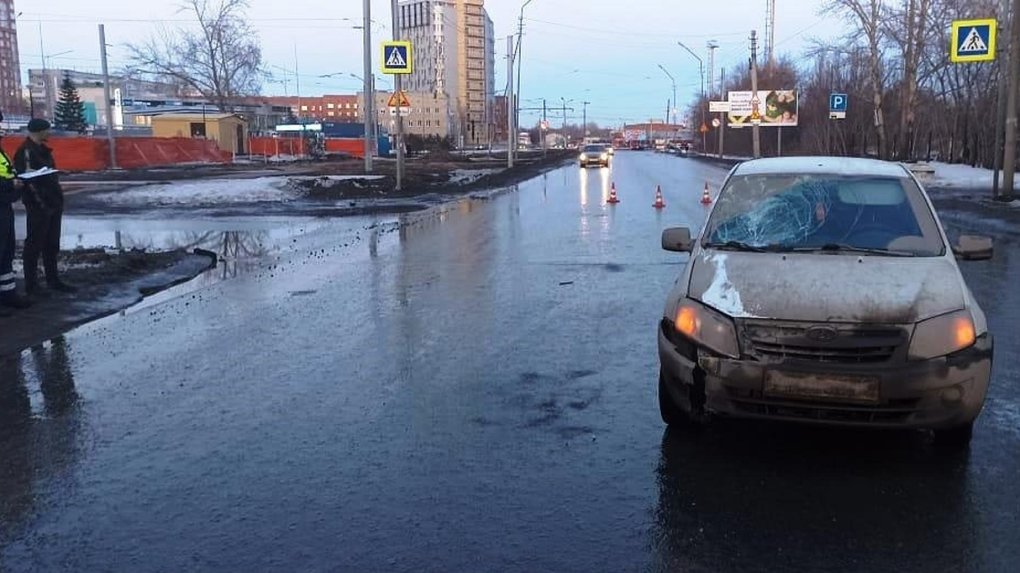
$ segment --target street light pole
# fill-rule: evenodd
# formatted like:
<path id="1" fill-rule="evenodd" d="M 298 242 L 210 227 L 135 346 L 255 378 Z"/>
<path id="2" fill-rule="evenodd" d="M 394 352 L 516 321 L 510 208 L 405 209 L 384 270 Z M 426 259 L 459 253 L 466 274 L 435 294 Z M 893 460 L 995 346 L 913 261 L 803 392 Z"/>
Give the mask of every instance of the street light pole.
<path id="1" fill-rule="evenodd" d="M 111 102 L 111 91 L 108 61 L 107 47 L 104 24 L 99 24 L 98 28 L 101 52 L 101 60 L 104 88 L 104 109 L 107 120 L 107 142 L 109 149 L 110 165 L 111 169 L 117 169 L 116 150 L 116 144 L 114 138 L 114 132 L 112 107 Z"/>
<path id="2" fill-rule="evenodd" d="M 374 83 L 374 75 L 372 67 L 371 18 L 371 0 L 364 0 L 363 9 L 363 17 L 364 85 L 363 91 L 365 95 L 363 107 L 361 111 L 363 117 L 365 138 L 364 145 L 364 168 L 366 173 L 371 173 L 373 169 L 375 115 L 374 110 L 374 100 L 375 96 Z"/>
<path id="3" fill-rule="evenodd" d="M 514 122 L 515 126 L 520 126 L 519 120 L 521 88 L 522 49 L 523 41 L 523 23 L 524 9 L 534 0 L 525 0 L 521 6 L 519 18 L 517 45 L 515 52 L 515 58 L 517 67 L 516 90 L 517 97 L 513 98 L 514 106 Z M 511 74 L 513 72 L 511 67 Z"/>
<path id="4" fill-rule="evenodd" d="M 677 109 L 678 105 L 677 101 L 676 82 L 674 78 L 668 70 L 660 64 L 658 66 L 667 76 L 670 80 L 672 85 L 672 91 L 673 97 L 672 101 L 673 111 L 672 115 L 674 125 L 677 121 Z M 668 120 L 668 113 L 667 118 Z"/>
<path id="5" fill-rule="evenodd" d="M 582 134 L 585 139 L 588 135 L 588 131 L 587 126 L 588 126 L 587 119 L 587 106 L 592 103 L 588 101 L 582 101 L 583 109 L 583 115 Z"/>
<path id="6" fill-rule="evenodd" d="M 701 102 L 699 102 L 699 106 L 701 118 L 701 125 L 698 129 L 702 132 L 703 143 L 702 152 L 704 152 L 707 142 L 706 131 L 699 128 L 701 127 L 705 127 L 705 109 L 704 111 L 705 89 L 704 62 L 697 54 L 681 42 L 678 40 L 678 45 L 685 49 L 688 53 L 698 61 L 699 65 L 699 70 L 701 81 Z"/>

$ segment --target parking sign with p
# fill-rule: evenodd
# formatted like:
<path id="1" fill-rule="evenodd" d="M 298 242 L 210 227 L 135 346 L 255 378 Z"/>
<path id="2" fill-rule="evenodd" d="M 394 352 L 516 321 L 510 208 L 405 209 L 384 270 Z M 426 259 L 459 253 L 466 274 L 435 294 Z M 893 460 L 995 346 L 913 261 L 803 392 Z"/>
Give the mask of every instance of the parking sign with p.
<path id="1" fill-rule="evenodd" d="M 848 95 L 844 93 L 832 93 L 830 96 L 830 119 L 845 119 L 848 107 Z"/>

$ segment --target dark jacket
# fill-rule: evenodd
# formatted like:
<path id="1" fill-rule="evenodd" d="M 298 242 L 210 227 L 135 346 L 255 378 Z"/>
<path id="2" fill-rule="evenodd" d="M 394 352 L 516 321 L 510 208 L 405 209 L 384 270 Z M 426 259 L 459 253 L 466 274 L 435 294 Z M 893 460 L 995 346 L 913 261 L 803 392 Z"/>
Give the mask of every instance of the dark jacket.
<path id="1" fill-rule="evenodd" d="M 10 210 L 10 205 L 20 199 L 20 193 L 15 184 L 15 179 L 16 173 L 13 162 L 1 148 L 0 151 L 0 209 Z"/>
<path id="2" fill-rule="evenodd" d="M 63 192 L 57 174 L 36 178 L 26 181 L 26 189 L 23 195 L 23 201 L 26 208 L 41 207 L 47 209 L 59 209 L 63 207 Z M 14 165 L 17 173 L 24 173 L 46 167 L 57 169 L 51 148 L 41 143 L 37 143 L 27 137 L 14 155 Z"/>

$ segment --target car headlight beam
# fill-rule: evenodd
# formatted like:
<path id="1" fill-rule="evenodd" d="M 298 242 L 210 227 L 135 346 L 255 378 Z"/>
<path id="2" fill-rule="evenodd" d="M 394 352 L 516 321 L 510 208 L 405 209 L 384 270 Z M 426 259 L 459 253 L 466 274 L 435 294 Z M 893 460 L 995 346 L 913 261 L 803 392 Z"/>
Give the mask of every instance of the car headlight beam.
<path id="1" fill-rule="evenodd" d="M 966 310 L 961 310 L 932 318 L 921 322 L 916 325 L 912 336 L 909 352 L 910 359 L 917 360 L 925 360 L 941 357 L 968 348 L 976 343 L 976 328 L 970 312 Z"/>
<path id="2" fill-rule="evenodd" d="M 691 299 L 686 299 L 678 306 L 675 316 L 674 327 L 676 331 L 691 340 L 717 353 L 733 358 L 739 358 L 740 354 L 734 323 L 731 318 Z"/>

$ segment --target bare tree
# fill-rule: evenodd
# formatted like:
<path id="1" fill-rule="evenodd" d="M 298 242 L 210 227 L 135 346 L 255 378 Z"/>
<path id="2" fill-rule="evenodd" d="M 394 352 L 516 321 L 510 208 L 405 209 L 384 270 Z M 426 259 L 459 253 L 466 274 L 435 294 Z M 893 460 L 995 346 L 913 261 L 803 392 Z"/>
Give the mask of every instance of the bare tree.
<path id="1" fill-rule="evenodd" d="M 854 23 L 858 29 L 854 36 L 863 36 L 868 50 L 870 68 L 871 88 L 874 111 L 874 121 L 878 139 L 878 156 L 887 159 L 889 153 L 883 107 L 885 79 L 883 50 L 882 11 L 883 4 L 882 0 L 829 0 L 825 7 L 825 11 L 840 15 Z"/>
<path id="2" fill-rule="evenodd" d="M 199 92 L 223 111 L 228 110 L 231 102 L 235 97 L 258 94 L 264 74 L 260 44 L 256 33 L 245 18 L 245 12 L 249 6 L 248 0 L 186 0 L 179 11 L 195 15 L 198 29 L 171 29 L 163 27 L 144 44 L 130 46 L 133 68 L 140 73 L 186 84 Z"/>

